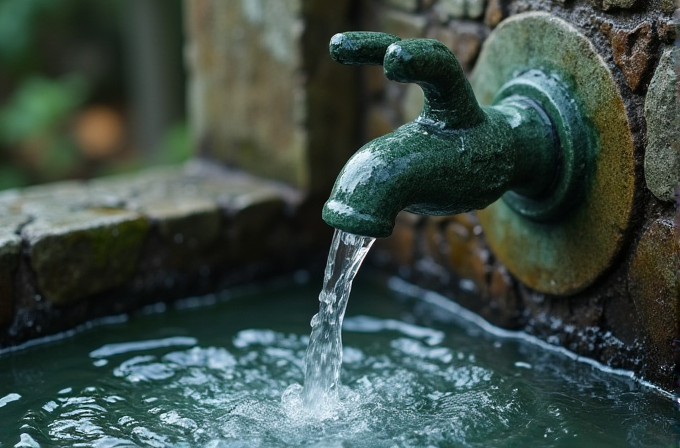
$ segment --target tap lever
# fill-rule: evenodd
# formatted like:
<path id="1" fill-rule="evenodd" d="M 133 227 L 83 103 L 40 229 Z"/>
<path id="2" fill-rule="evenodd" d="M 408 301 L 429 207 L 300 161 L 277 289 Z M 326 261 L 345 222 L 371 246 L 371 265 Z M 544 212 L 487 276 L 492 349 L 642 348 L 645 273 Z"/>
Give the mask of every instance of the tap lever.
<path id="1" fill-rule="evenodd" d="M 397 82 L 418 84 L 424 92 L 425 102 L 419 121 L 433 124 L 446 129 L 470 128 L 484 121 L 485 116 L 457 59 L 447 46 L 440 42 L 432 39 L 406 39 L 390 45 L 384 57 L 384 69 L 386 77 Z"/>
<path id="2" fill-rule="evenodd" d="M 345 32 L 336 34 L 332 37 L 329 45 L 329 49 L 332 59 L 345 65 L 382 65 L 388 47 L 392 44 L 401 40 L 399 37 L 390 34 L 377 32 Z"/>

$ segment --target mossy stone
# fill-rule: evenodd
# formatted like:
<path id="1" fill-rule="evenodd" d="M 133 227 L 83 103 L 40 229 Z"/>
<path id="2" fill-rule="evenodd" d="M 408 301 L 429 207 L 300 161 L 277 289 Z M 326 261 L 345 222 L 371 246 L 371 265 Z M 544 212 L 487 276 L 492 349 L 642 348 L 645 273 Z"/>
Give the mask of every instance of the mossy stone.
<path id="1" fill-rule="evenodd" d="M 19 260 L 21 248 L 21 239 L 16 234 L 0 230 L 0 328 L 6 327 L 10 323 L 14 306 L 14 276 Z"/>
<path id="2" fill-rule="evenodd" d="M 28 242 L 31 266 L 36 276 L 39 290 L 45 298 L 59 305 L 65 305 L 121 285 L 133 275 L 149 226 L 147 218 L 125 210 L 113 209 L 111 210 L 91 210 L 79 213 L 64 222 L 45 222 L 27 226 L 22 234 Z"/>
<path id="3" fill-rule="evenodd" d="M 645 171 L 645 178 L 647 186 L 657 198 L 663 201 L 674 201 L 674 190 L 680 182 L 680 141 L 678 137 L 680 133 L 680 101 L 677 97 L 677 86 L 676 59 L 680 53 L 676 47 L 665 48 L 650 85 L 645 103 L 645 116 L 647 124 L 647 146 L 644 163 Z"/>

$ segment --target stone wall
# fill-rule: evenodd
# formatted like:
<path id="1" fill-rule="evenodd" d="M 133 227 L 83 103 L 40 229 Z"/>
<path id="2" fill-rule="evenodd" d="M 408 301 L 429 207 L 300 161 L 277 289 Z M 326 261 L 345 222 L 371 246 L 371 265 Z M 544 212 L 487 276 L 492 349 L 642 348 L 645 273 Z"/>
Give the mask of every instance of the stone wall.
<path id="1" fill-rule="evenodd" d="M 317 0 L 192 0 L 186 2 L 188 43 L 187 57 L 191 72 L 189 91 L 191 120 L 195 143 L 201 155 L 261 176 L 280 180 L 311 192 L 325 192 L 330 188 L 335 175 L 353 150 L 357 135 L 357 75 L 348 75 L 327 57 L 328 36 L 352 26 L 353 3 L 348 0 L 328 2 Z"/>
<path id="2" fill-rule="evenodd" d="M 593 285 L 570 297 L 560 297 L 537 293 L 515 279 L 489 248 L 482 229 L 474 213 L 444 218 L 425 218 L 403 213 L 391 238 L 377 242 L 372 260 L 413 282 L 441 292 L 498 325 L 525 331 L 611 366 L 632 369 L 641 376 L 670 389 L 673 381 L 673 340 L 679 337 L 680 253 L 674 222 L 675 210 L 673 191 L 680 180 L 679 131 L 673 44 L 677 27 L 672 19 L 674 8 L 673 1 L 557 0 L 386 0 L 365 3 L 363 28 L 391 33 L 404 37 L 430 37 L 443 41 L 456 55 L 469 75 L 486 38 L 504 18 L 527 11 L 546 11 L 573 24 L 588 37 L 615 76 L 634 138 L 636 182 L 633 221 L 626 233 L 623 250 Z M 363 68 L 363 99 L 366 109 L 364 141 L 380 136 L 418 115 L 423 102 L 419 87 L 411 84 L 399 84 L 386 80 L 380 67 Z"/>

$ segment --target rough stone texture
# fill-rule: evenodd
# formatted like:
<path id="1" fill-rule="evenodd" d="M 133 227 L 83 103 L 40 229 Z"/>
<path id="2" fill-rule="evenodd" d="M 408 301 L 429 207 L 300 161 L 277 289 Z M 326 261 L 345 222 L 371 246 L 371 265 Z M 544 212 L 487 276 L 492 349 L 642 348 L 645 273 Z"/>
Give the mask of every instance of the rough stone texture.
<path id="1" fill-rule="evenodd" d="M 677 47 L 670 47 L 665 49 L 650 85 L 645 103 L 645 117 L 647 124 L 647 145 L 644 164 L 645 172 L 645 178 L 647 186 L 658 199 L 671 202 L 675 200 L 674 191 L 680 182 L 680 116 L 680 105 L 676 90 L 678 86 L 676 68 L 676 59 L 679 54 Z"/>
<path id="2" fill-rule="evenodd" d="M 439 17 L 442 22 L 446 22 L 450 17 L 457 18 L 464 18 L 466 14 L 466 0 L 441 0 L 437 2 L 435 8 Z"/>
<path id="3" fill-rule="evenodd" d="M 468 18 L 473 19 L 480 19 L 484 14 L 487 0 L 467 0 L 466 5 L 466 13 Z"/>
<path id="4" fill-rule="evenodd" d="M 424 16 L 408 14 L 397 10 L 387 10 L 379 17 L 380 25 L 380 29 L 387 33 L 401 37 L 402 39 L 417 38 L 425 37 L 425 32 L 427 20 Z"/>
<path id="5" fill-rule="evenodd" d="M 14 291 L 13 278 L 18 264 L 21 247 L 21 238 L 14 234 L 3 230 L 0 234 L 0 329 L 4 328 L 10 323 L 14 305 L 13 301 L 14 297 Z M 2 222 L 3 226 L 6 223 Z"/>
<path id="6" fill-rule="evenodd" d="M 603 9 L 608 10 L 612 8 L 631 8 L 637 4 L 638 0 L 603 0 Z"/>
<path id="7" fill-rule="evenodd" d="M 485 14 L 484 21 L 485 24 L 490 27 L 494 27 L 500 23 L 507 15 L 507 12 L 504 7 L 503 0 L 489 0 Z"/>
<path id="8" fill-rule="evenodd" d="M 678 35 L 678 26 L 680 25 L 672 20 L 660 20 L 657 24 L 657 33 L 661 42 L 667 44 L 673 44 Z"/>
<path id="9" fill-rule="evenodd" d="M 402 270 L 410 270 L 410 268 L 415 262 L 416 254 L 414 250 L 415 246 L 416 230 L 422 220 L 420 216 L 405 212 L 401 212 L 397 217 L 395 228 L 391 237 L 386 239 L 377 239 L 372 250 L 371 257 L 380 261 L 381 264 L 399 266 Z"/>
<path id="10" fill-rule="evenodd" d="M 678 231 L 670 220 L 656 220 L 646 229 L 637 245 L 628 276 L 631 295 L 634 301 L 637 321 L 636 327 L 641 334 L 648 357 L 653 360 L 648 367 L 651 371 L 651 365 L 658 365 L 663 373 L 670 376 L 672 372 L 672 341 L 678 337 L 680 318 L 680 241 Z M 656 376 L 658 373 L 642 371 L 644 376 L 651 374 Z"/>
<path id="11" fill-rule="evenodd" d="M 614 28 L 611 24 L 607 23 L 603 24 L 601 29 L 611 40 L 613 54 L 615 64 L 621 69 L 629 87 L 634 91 L 639 87 L 644 78 L 647 73 L 655 53 L 655 48 L 654 31 L 650 22 L 644 22 L 632 30 Z"/>
<path id="12" fill-rule="evenodd" d="M 418 0 L 385 0 L 384 2 L 386 6 L 387 6 L 402 10 L 406 12 L 414 12 L 418 10 L 419 2 Z"/>
<path id="13" fill-rule="evenodd" d="M 189 42 L 187 55 L 190 72 L 190 112 L 195 143 L 202 155 L 262 176 L 287 182 L 296 187 L 325 192 L 332 184 L 331 173 L 338 171 L 355 146 L 357 104 L 351 100 L 357 96 L 356 77 L 344 76 L 344 69 L 331 61 L 327 53 L 328 42 L 332 34 L 349 29 L 350 0 L 342 0 L 329 3 L 317 0 L 244 0 L 240 1 L 194 0 L 186 2 Z M 346 100 L 341 102 L 329 101 L 329 97 L 339 95 Z"/>
<path id="14" fill-rule="evenodd" d="M 19 193 L 9 191 L 0 196 L 0 329 L 7 327 L 10 323 L 15 303 L 15 289 L 14 280 L 22 249 L 22 240 L 19 234 L 22 227 L 31 220 L 12 204 Z"/>
<path id="15" fill-rule="evenodd" d="M 39 288 L 44 298 L 58 305 L 67 304 L 121 285 L 132 276 L 148 230 L 147 220 L 135 213 L 119 209 L 98 209 L 73 213 L 66 209 L 64 215 L 57 213 L 47 219 L 38 218 L 22 230 L 22 237 L 27 243 L 32 268 L 35 273 Z"/>
<path id="16" fill-rule="evenodd" d="M 452 23 L 447 27 L 439 27 L 430 31 L 428 37 L 439 40 L 452 50 L 465 72 L 470 72 L 473 67 L 487 33 L 485 28 L 482 24 L 466 22 L 458 23 Z"/>
<path id="17" fill-rule="evenodd" d="M 313 195 L 325 196 L 332 187 L 336 174 L 357 148 L 359 97 L 358 74 L 348 74 L 349 67 L 344 67 L 329 58 L 328 47 L 329 39 L 336 33 L 357 27 L 351 22 L 352 2 L 348 0 L 329 2 L 322 0 L 303 0 L 303 13 L 305 25 L 302 41 L 302 46 L 304 61 L 302 68 L 306 79 L 305 86 L 306 110 L 305 127 L 308 132 L 308 144 L 305 161 L 310 178 L 308 189 Z M 341 102 L 334 102 L 338 95 L 345 99 Z"/>
<path id="18" fill-rule="evenodd" d="M 446 252 L 448 252 L 448 263 L 452 272 L 461 278 L 473 282 L 464 284 L 462 288 L 481 293 L 488 293 L 487 277 L 489 273 L 487 268 L 489 252 L 482 249 L 481 227 L 473 214 L 462 214 L 451 218 L 444 228 L 444 240 L 446 244 Z"/>
<path id="19" fill-rule="evenodd" d="M 240 262 L 254 261 L 265 258 L 272 253 L 279 253 L 290 249 L 284 240 L 273 243 L 272 239 L 281 236 L 275 232 L 286 231 L 278 226 L 272 224 L 283 221 L 285 214 L 285 203 L 279 195 L 273 194 L 268 194 L 244 198 L 237 210 L 234 210 L 229 229 L 232 243 L 231 249 L 234 254 L 234 258 Z"/>
<path id="20" fill-rule="evenodd" d="M 293 0 L 256 2 L 198 0 L 187 2 L 190 43 L 188 54 L 191 70 L 190 100 L 193 131 L 204 154 L 208 153 L 230 165 L 237 166 L 299 185 L 307 185 L 308 179 L 304 164 L 305 134 L 303 128 L 304 112 L 304 91 L 295 75 L 301 63 L 301 53 L 298 43 L 303 30 L 300 18 L 301 1 Z"/>
<path id="21" fill-rule="evenodd" d="M 309 262 L 326 235 L 316 229 L 317 224 L 297 216 L 302 207 L 300 193 L 281 184 L 260 180 L 242 172 L 227 170 L 196 160 L 182 167 L 159 168 L 135 174 L 104 178 L 88 182 L 67 182 L 0 193 L 0 329 L 0 347 L 64 330 L 99 316 L 127 312 L 150 302 L 170 300 L 294 271 Z"/>
<path id="22" fill-rule="evenodd" d="M 464 18 L 475 19 L 481 18 L 484 13 L 486 4 L 486 0 L 439 0 L 435 7 L 439 16 L 441 21 L 445 22 L 449 18 L 460 19 Z"/>

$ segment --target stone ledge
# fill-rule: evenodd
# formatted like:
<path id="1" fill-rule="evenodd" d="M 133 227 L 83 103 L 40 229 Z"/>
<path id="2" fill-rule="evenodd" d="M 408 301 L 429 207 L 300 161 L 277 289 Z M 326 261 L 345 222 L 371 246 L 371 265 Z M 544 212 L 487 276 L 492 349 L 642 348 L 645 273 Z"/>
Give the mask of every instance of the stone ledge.
<path id="1" fill-rule="evenodd" d="M 64 330 L 94 317 L 128 311 L 150 302 L 171 299 L 291 271 L 304 265 L 310 251 L 309 236 L 296 217 L 304 199 L 299 192 L 283 185 L 255 178 L 247 174 L 218 167 L 196 159 L 183 166 L 155 168 L 138 173 L 81 182 L 72 181 L 0 192 L 0 348 L 32 338 Z"/>

